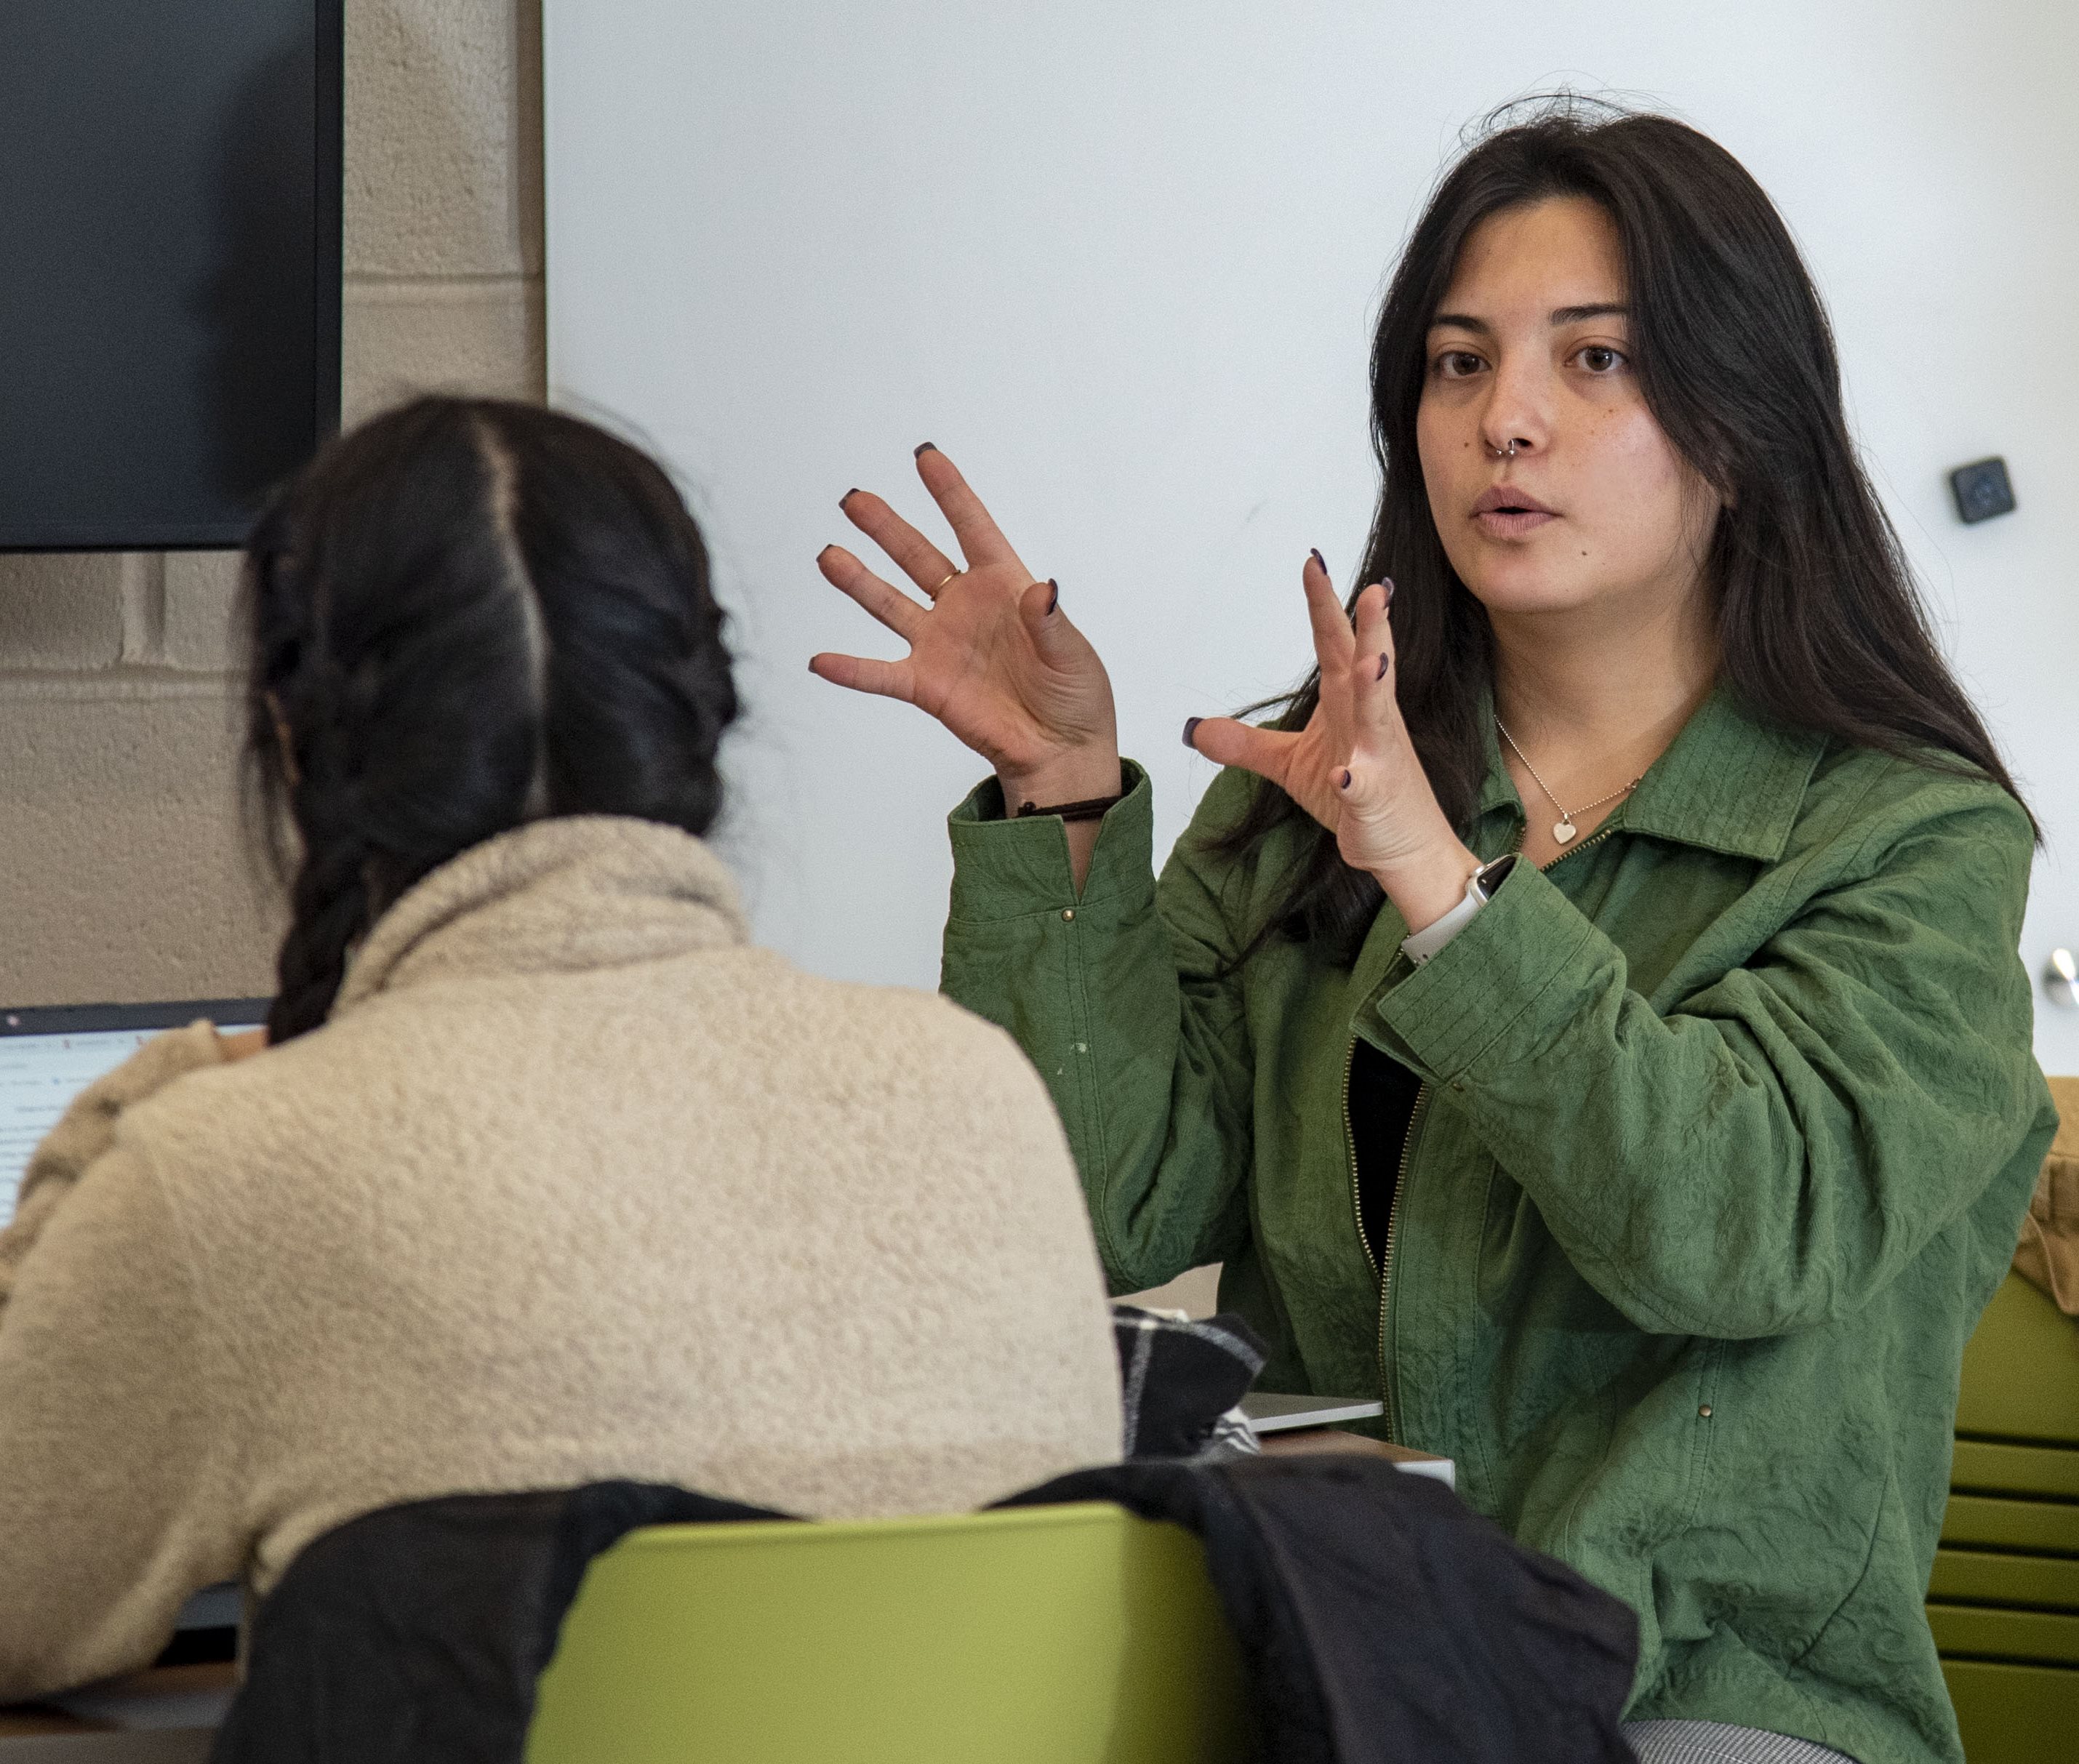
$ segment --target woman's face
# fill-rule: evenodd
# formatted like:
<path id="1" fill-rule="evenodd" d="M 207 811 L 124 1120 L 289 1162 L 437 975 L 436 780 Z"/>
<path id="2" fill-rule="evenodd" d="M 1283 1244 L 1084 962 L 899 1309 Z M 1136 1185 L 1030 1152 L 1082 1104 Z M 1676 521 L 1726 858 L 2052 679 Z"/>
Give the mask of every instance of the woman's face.
<path id="1" fill-rule="evenodd" d="M 1673 448 L 1646 406 L 1630 362 L 1625 284 L 1617 231 L 1604 210 L 1586 198 L 1556 198 L 1491 215 L 1470 235 L 1427 336 L 1428 368 L 1416 422 L 1420 456 L 1433 516 L 1455 571 L 1491 613 L 1555 612 L 1591 606 L 1645 612 L 1699 592 L 1705 554 L 1721 500 Z"/>

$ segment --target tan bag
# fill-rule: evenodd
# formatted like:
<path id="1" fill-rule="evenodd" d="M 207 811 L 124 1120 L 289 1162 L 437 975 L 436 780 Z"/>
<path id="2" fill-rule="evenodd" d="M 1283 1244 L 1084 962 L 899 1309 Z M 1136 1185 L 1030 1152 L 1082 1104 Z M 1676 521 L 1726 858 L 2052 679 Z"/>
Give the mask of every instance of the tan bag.
<path id="1" fill-rule="evenodd" d="M 2049 1080 L 2060 1119 L 2056 1135 L 2043 1166 L 2014 1259 L 2014 1269 L 2047 1293 L 2065 1314 L 2079 1317 L 2079 1077 Z"/>

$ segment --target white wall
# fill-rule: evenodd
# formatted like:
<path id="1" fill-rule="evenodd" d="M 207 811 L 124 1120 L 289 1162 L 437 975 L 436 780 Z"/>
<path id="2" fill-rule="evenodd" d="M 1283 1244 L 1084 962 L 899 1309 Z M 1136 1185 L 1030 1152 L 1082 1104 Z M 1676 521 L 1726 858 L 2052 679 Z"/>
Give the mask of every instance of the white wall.
<path id="1" fill-rule="evenodd" d="M 837 3 L 781 0 L 733 9 L 664 0 L 546 0 L 551 395 L 619 414 L 661 447 L 692 490 L 735 612 L 755 726 L 738 745 L 732 853 L 751 881 L 761 936 L 828 972 L 931 984 L 949 867 L 940 820 L 981 767 L 914 711 L 838 693 L 804 671 L 815 649 L 900 650 L 817 577 L 814 554 L 848 532 L 835 500 L 856 483 L 922 512 L 910 449 L 930 438 L 960 461 L 1035 571 L 1052 576 L 1113 669 L 1127 750 L 1152 767 L 1165 845 L 1209 775 L 1177 741 L 1184 717 L 1228 708 L 1289 682 L 1309 659 L 1296 570 L 1312 544 L 1348 584 L 1374 492 L 1364 423 L 1368 324 L 1387 265 L 1462 124 L 1508 97 L 1557 84 L 1629 93 L 1685 115 L 1734 150 L 1778 199 L 1833 305 L 1862 441 L 1952 649 L 2052 831 L 2024 947 L 2032 972 L 2054 943 L 2079 944 L 2078 603 L 2070 585 L 2079 479 L 2067 457 L 2079 375 L 2072 328 L 2079 262 L 2079 116 L 2067 89 L 2079 56 L 2079 9 L 2043 0 L 1753 0 L 1736 7 L 1596 0 L 1410 5 Z M 2019 512 L 1965 529 L 1947 504 L 1946 469 L 1993 451 L 2010 460 Z M 2051 1070 L 2079 1071 L 2079 1014 L 2042 1009 L 2039 1043 Z"/>

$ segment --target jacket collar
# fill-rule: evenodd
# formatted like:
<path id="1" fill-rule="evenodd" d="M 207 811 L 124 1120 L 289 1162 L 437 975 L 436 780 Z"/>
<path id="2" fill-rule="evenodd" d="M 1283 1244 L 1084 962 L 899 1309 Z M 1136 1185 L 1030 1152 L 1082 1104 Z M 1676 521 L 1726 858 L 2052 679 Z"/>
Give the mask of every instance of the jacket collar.
<path id="1" fill-rule="evenodd" d="M 1723 683 L 1714 688 L 1609 821 L 1623 830 L 1763 861 L 1775 861 L 1784 851 L 1826 739 L 1817 734 L 1765 724 L 1745 711 Z M 1521 817 L 1524 807 L 1503 763 L 1490 703 L 1484 731 L 1489 770 L 1479 805 L 1481 814 L 1502 808 Z"/>
<path id="2" fill-rule="evenodd" d="M 352 959 L 333 1012 L 341 1014 L 381 992 L 434 980 L 598 969 L 658 960 L 747 942 L 748 929 L 733 878 L 704 842 L 677 829 L 628 817 L 563 817 L 535 822 L 484 841 L 427 875 L 383 914 Z"/>

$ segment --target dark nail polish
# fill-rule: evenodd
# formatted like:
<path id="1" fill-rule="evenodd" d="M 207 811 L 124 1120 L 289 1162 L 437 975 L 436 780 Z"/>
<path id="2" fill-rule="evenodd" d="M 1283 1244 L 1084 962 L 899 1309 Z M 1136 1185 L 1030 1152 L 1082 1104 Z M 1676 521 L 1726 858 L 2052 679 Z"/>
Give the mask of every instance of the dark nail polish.
<path id="1" fill-rule="evenodd" d="M 1053 579 L 1048 579 L 1048 584 L 1052 591 L 1047 612 L 1051 617 L 1058 607 L 1059 596 L 1058 583 Z"/>
<path id="2" fill-rule="evenodd" d="M 1387 653 L 1383 651 L 1379 657 L 1377 679 L 1383 681 L 1385 678 L 1388 671 L 1390 658 Z"/>
<path id="3" fill-rule="evenodd" d="M 855 487 L 848 490 L 839 500 L 840 509 L 843 508 L 851 496 L 860 493 L 859 489 Z"/>
<path id="4" fill-rule="evenodd" d="M 1320 569 L 1324 575 L 1327 572 L 1325 562 L 1319 549 L 1310 550 L 1310 555 Z"/>
<path id="5" fill-rule="evenodd" d="M 916 447 L 914 452 L 914 457 L 920 458 L 924 452 L 938 450 L 933 443 L 927 441 Z"/>
<path id="6" fill-rule="evenodd" d="M 1391 578 L 1382 579 L 1381 585 L 1384 591 L 1386 605 L 1390 608 L 1395 590 L 1395 585 Z"/>
<path id="7" fill-rule="evenodd" d="M 835 548 L 833 545 L 827 544 L 817 553 L 817 558 L 818 561 Z"/>
<path id="8" fill-rule="evenodd" d="M 1194 748 L 1194 733 L 1203 720 L 1197 716 L 1187 719 L 1184 725 L 1182 737 L 1183 743 L 1189 748 Z"/>
<path id="9" fill-rule="evenodd" d="M 1351 772 L 1347 767 L 1341 771 L 1338 781 L 1339 788 L 1348 790 L 1351 786 L 1353 780 Z"/>

